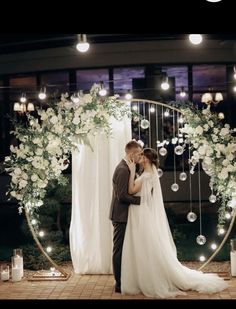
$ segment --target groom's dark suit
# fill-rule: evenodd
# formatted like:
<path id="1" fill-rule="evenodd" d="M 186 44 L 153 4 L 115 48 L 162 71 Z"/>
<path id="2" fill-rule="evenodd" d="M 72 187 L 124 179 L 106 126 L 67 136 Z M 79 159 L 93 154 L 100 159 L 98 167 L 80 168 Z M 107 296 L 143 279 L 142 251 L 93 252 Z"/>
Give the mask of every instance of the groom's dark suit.
<path id="1" fill-rule="evenodd" d="M 113 180 L 113 190 L 111 206 L 110 211 L 110 218 L 112 221 L 114 227 L 113 244 L 113 267 L 114 275 L 116 282 L 116 289 L 117 293 L 120 289 L 121 281 L 121 264 L 122 250 L 125 233 L 126 225 L 128 217 L 128 205 L 133 204 L 140 205 L 140 197 L 134 196 L 128 194 L 128 188 L 130 172 L 128 166 L 123 159 L 117 166 L 114 172 L 112 182 Z"/>

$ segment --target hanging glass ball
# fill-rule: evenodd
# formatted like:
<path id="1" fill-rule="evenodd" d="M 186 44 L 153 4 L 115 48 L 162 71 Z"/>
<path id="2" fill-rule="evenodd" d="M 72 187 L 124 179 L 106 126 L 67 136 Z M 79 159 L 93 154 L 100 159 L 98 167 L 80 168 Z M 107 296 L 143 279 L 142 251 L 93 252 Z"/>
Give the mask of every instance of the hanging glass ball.
<path id="1" fill-rule="evenodd" d="M 177 191 L 179 190 L 179 185 L 177 183 L 173 183 L 171 186 L 172 191 L 176 192 Z"/>
<path id="2" fill-rule="evenodd" d="M 204 245 L 206 242 L 206 237 L 203 235 L 199 235 L 198 237 L 197 235 L 196 242 L 200 245 Z"/>
<path id="3" fill-rule="evenodd" d="M 211 203 L 215 203 L 217 199 L 215 195 L 213 194 L 211 194 L 209 198 L 209 200 Z"/>
<path id="4" fill-rule="evenodd" d="M 179 176 L 179 178 L 181 181 L 185 181 L 187 178 L 187 174 L 185 172 L 181 172 Z"/>
<path id="5" fill-rule="evenodd" d="M 162 178 L 163 172 L 163 170 L 159 168 L 157 169 L 157 173 L 160 179 L 161 176 Z"/>
<path id="6" fill-rule="evenodd" d="M 162 147 L 159 149 L 159 153 L 161 156 L 165 156 L 167 153 L 167 152 L 166 148 Z"/>
<path id="7" fill-rule="evenodd" d="M 189 222 L 193 222 L 197 219 L 197 215 L 193 212 L 189 212 L 187 215 L 187 218 Z"/>
<path id="8" fill-rule="evenodd" d="M 175 147 L 174 151 L 176 155 L 182 155 L 183 153 L 183 147 L 179 145 Z"/>
<path id="9" fill-rule="evenodd" d="M 144 119 L 141 121 L 141 127 L 142 129 L 146 129 L 149 128 L 150 124 L 148 120 Z"/>

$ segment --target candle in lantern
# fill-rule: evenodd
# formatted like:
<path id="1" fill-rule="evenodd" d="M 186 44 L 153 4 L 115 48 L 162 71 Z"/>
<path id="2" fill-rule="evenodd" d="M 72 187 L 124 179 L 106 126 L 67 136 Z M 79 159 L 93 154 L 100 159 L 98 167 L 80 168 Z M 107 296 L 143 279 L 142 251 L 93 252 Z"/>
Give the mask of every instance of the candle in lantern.
<path id="1" fill-rule="evenodd" d="M 22 249 L 14 249 L 14 257 L 13 255 L 14 261 L 14 267 L 16 267 L 20 268 L 21 272 L 21 276 L 23 279 L 24 273 L 23 266 L 23 262 Z"/>
<path id="2" fill-rule="evenodd" d="M 1 280 L 4 281 L 8 281 L 9 279 L 9 266 L 5 265 L 7 266 L 2 265 L 4 266 L 1 266 Z"/>
<path id="3" fill-rule="evenodd" d="M 20 281 L 22 277 L 21 273 L 21 269 L 17 267 L 12 267 L 12 281 L 15 282 Z"/>

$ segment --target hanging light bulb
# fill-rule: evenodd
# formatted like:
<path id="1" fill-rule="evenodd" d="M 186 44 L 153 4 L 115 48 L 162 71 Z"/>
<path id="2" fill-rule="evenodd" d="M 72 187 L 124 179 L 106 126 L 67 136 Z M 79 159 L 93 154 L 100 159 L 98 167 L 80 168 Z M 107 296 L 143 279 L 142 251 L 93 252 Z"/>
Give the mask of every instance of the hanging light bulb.
<path id="1" fill-rule="evenodd" d="M 42 100 L 46 99 L 46 88 L 44 87 L 42 88 L 41 88 L 39 93 L 38 96 L 39 99 Z"/>
<path id="2" fill-rule="evenodd" d="M 151 105 L 150 110 L 151 113 L 154 113 L 155 112 L 155 108 L 154 105 Z"/>
<path id="3" fill-rule="evenodd" d="M 88 50 L 90 46 L 88 42 L 87 43 L 87 38 L 86 34 L 78 34 L 78 45 L 77 43 L 76 47 L 78 51 L 83 53 L 88 51 Z"/>
<path id="4" fill-rule="evenodd" d="M 169 117 L 170 113 L 169 114 L 169 109 L 166 109 L 164 113 L 165 118 L 166 117 Z"/>
<path id="5" fill-rule="evenodd" d="M 164 90 L 168 90 L 170 86 L 168 81 L 168 77 L 167 75 L 164 79 L 164 80 L 161 84 L 161 88 Z"/>
<path id="6" fill-rule="evenodd" d="M 214 243 L 212 243 L 211 246 L 210 246 L 212 250 L 215 250 L 217 247 L 218 246 Z"/>
<path id="7" fill-rule="evenodd" d="M 104 83 L 102 82 L 100 82 L 100 86 L 99 95 L 102 96 L 106 96 L 107 92 L 107 91 L 104 86 Z"/>
<path id="8" fill-rule="evenodd" d="M 206 1 L 214 3 L 222 1 L 220 0 L 206 0 Z"/>
<path id="9" fill-rule="evenodd" d="M 187 215 L 187 218 L 189 222 L 194 222 L 197 218 L 197 216 L 194 212 L 190 211 Z"/>
<path id="10" fill-rule="evenodd" d="M 181 88 L 180 95 L 182 98 L 186 97 L 186 92 L 184 91 L 184 87 L 182 86 Z"/>
<path id="11" fill-rule="evenodd" d="M 192 44 L 197 45 L 201 43 L 203 39 L 202 35 L 200 34 L 190 34 L 189 36 L 189 40 Z"/>
<path id="12" fill-rule="evenodd" d="M 130 94 L 130 90 L 128 90 L 128 91 L 125 95 L 125 99 L 128 101 L 130 101 L 133 97 L 131 93 Z"/>
<path id="13" fill-rule="evenodd" d="M 20 101 L 21 103 L 25 103 L 27 101 L 25 93 L 22 93 L 21 98 L 20 96 Z"/>

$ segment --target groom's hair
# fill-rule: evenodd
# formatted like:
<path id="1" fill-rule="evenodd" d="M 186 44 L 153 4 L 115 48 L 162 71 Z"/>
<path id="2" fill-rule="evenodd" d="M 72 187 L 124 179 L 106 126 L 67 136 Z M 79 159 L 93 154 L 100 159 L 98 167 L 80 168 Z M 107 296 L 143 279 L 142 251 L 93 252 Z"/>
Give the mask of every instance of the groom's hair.
<path id="1" fill-rule="evenodd" d="M 133 141 L 128 142 L 125 147 L 125 151 L 126 153 L 130 153 L 133 149 L 137 149 L 138 148 L 142 149 L 141 145 L 137 142 L 135 140 L 131 140 Z"/>

